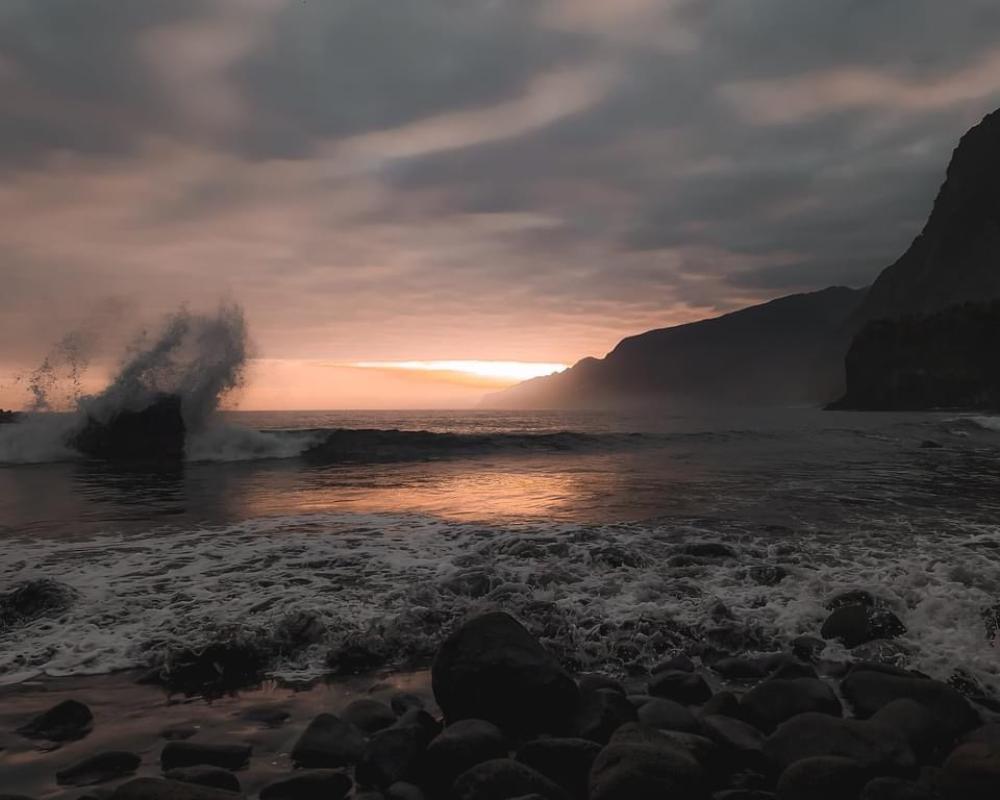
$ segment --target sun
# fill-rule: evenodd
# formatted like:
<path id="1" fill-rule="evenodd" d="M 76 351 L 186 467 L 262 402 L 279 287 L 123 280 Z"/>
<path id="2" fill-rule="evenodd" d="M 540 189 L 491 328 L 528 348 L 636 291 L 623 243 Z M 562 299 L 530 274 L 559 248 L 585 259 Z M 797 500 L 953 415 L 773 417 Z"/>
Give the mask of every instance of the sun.
<path id="1" fill-rule="evenodd" d="M 352 366 L 363 368 L 391 370 L 399 370 L 438 373 L 451 373 L 500 382 L 514 383 L 553 374 L 565 370 L 568 365 L 560 363 L 547 362 L 496 361 L 484 360 L 430 360 L 426 361 L 375 361 L 355 362 Z"/>

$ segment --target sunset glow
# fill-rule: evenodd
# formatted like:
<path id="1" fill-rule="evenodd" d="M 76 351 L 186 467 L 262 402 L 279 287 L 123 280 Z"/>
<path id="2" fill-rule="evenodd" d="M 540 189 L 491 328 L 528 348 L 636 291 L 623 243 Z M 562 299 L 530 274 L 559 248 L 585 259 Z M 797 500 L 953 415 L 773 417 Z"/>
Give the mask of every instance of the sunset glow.
<path id="1" fill-rule="evenodd" d="M 514 383 L 559 372 L 566 369 L 568 365 L 560 363 L 474 360 L 432 360 L 430 361 L 402 361 L 398 362 L 386 361 L 356 362 L 353 366 L 362 368 L 434 372 L 447 372 Z"/>

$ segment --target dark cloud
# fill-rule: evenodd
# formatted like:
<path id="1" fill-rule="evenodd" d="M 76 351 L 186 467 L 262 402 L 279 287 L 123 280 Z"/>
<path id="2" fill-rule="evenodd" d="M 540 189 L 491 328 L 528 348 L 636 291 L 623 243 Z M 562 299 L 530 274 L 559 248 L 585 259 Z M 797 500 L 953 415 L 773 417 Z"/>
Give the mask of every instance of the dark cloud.
<path id="1" fill-rule="evenodd" d="M 72 321 L 84 304 L 114 293 L 164 309 L 184 299 L 233 295 L 246 302 L 265 355 L 278 357 L 395 358 L 492 357 L 568 360 L 609 349 L 619 336 L 782 294 L 837 283 L 862 285 L 902 252 L 925 218 L 954 144 L 963 131 L 1000 102 L 1000 6 L 993 0 L 862 0 L 820 4 L 789 0 L 621 0 L 344 0 L 332 3 L 315 0 L 13 0 L 0 5 L 0 159 L 6 178 L 0 187 L 0 254 L 6 291 L 0 297 L 0 335 L 20 355 L 44 339 L 37 328 Z"/>

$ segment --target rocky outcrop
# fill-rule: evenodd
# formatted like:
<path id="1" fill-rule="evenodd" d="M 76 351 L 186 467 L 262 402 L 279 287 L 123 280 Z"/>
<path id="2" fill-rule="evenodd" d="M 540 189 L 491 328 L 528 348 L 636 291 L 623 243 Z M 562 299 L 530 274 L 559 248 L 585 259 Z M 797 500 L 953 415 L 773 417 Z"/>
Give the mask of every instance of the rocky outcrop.
<path id="1" fill-rule="evenodd" d="M 1000 410 L 1000 370 L 995 359 L 1000 345 L 1000 301 L 979 304 L 968 303 L 929 315 L 914 315 L 871 322 L 855 338 L 846 356 L 846 393 L 830 408 L 876 410 L 978 409 Z"/>
<path id="2" fill-rule="evenodd" d="M 11 424 L 19 421 L 20 416 L 18 413 L 11 410 L 5 410 L 0 407 L 0 424 Z"/>
<path id="3" fill-rule="evenodd" d="M 88 415 L 83 427 L 70 437 L 68 443 L 72 448 L 89 457 L 109 461 L 151 462 L 180 461 L 184 455 L 186 430 L 179 396 L 164 394 L 156 397 L 143 408 L 136 410 L 124 409 L 118 410 L 108 416 Z"/>

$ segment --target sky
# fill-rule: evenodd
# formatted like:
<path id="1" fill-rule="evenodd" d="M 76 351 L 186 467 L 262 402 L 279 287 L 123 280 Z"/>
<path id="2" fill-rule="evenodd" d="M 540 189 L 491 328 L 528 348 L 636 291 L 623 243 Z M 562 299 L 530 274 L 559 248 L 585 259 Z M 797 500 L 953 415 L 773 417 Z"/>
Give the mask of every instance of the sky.
<path id="1" fill-rule="evenodd" d="M 780 295 L 838 284 L 862 286 L 901 254 L 923 223 L 958 137 L 1000 103 L 1000 3 L 991 0 L 359 0 L 5 0 L 0 5 L 0 406 L 23 403 L 23 375 L 69 330 L 100 327 L 88 387 L 99 386 L 133 329 L 181 307 L 210 308 L 227 301 L 243 305 L 256 354 L 239 401 L 246 408 L 312 408 L 470 405 L 505 379 L 448 370 L 397 370 L 385 362 L 500 361 L 564 364 L 609 351 L 622 336 L 711 316 Z"/>

